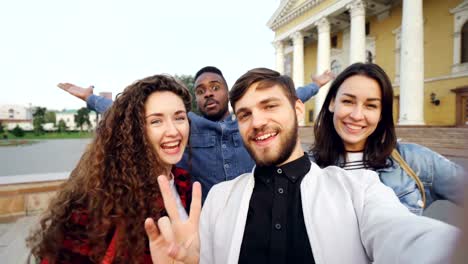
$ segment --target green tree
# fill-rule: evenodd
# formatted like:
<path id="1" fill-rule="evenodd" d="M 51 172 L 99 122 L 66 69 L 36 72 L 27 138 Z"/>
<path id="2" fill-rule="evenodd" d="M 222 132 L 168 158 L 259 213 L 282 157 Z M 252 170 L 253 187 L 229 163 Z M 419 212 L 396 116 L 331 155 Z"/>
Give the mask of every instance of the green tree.
<path id="1" fill-rule="evenodd" d="M 190 75 L 175 75 L 175 79 L 176 78 L 183 82 L 189 90 L 192 97 L 192 100 L 191 111 L 195 113 L 199 114 L 199 111 L 196 102 L 195 96 L 194 85 L 195 81 L 194 76 Z"/>
<path id="2" fill-rule="evenodd" d="M 16 125 L 16 127 L 10 132 L 16 137 L 23 137 L 24 135 L 24 130 L 20 127 L 18 126 L 20 125 Z"/>
<path id="3" fill-rule="evenodd" d="M 42 125 L 45 123 L 46 123 L 45 118 L 46 113 L 47 109 L 44 107 L 36 107 L 33 114 L 33 121 L 34 133 L 37 135 L 43 134 L 44 132 Z"/>
<path id="4" fill-rule="evenodd" d="M 0 120 L 0 133 L 4 133 L 5 130 L 3 126 L 3 124 Z"/>
<path id="5" fill-rule="evenodd" d="M 89 129 L 91 126 L 90 118 L 89 116 L 90 110 L 85 107 L 83 107 L 78 110 L 76 115 L 74 115 L 75 123 L 77 127 L 80 127 L 80 131 L 83 131 L 83 125 L 87 124 Z"/>
<path id="6" fill-rule="evenodd" d="M 54 111 L 46 111 L 45 116 L 45 123 L 51 123 L 56 124 L 56 112 Z"/>
<path id="7" fill-rule="evenodd" d="M 60 119 L 58 123 L 58 131 L 59 133 L 63 133 L 66 132 L 67 128 L 65 121 L 62 119 Z"/>

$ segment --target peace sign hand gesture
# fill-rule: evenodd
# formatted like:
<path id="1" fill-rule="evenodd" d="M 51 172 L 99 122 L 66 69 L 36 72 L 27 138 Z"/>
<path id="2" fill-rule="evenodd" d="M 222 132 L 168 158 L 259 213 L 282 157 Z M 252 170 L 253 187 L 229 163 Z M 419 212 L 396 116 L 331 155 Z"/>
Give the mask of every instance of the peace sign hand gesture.
<path id="1" fill-rule="evenodd" d="M 199 263 L 200 243 L 198 229 L 201 210 L 201 185 L 197 182 L 193 183 L 192 200 L 190 207 L 190 214 L 187 220 L 182 220 L 179 215 L 177 208 L 176 201 L 172 193 L 166 176 L 162 175 L 158 177 L 158 182 L 162 195 L 166 211 L 169 217 L 166 216 L 159 218 L 157 227 L 152 218 L 147 218 L 145 222 L 145 229 L 149 239 L 149 244 L 153 263 L 162 264 L 180 262 L 188 264 L 195 264 Z"/>

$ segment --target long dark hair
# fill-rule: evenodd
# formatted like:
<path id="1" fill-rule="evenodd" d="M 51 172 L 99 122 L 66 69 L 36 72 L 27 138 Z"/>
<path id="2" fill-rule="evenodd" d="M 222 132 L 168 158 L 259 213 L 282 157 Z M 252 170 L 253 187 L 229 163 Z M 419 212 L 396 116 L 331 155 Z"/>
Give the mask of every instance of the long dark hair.
<path id="1" fill-rule="evenodd" d="M 390 81 L 383 69 L 376 64 L 368 63 L 356 63 L 351 65 L 338 75 L 331 85 L 320 112 L 314 126 L 315 143 L 312 149 L 312 153 L 318 165 L 322 167 L 333 165 L 338 165 L 341 156 L 345 160 L 346 154 L 344 143 L 334 128 L 333 119 L 333 113 L 329 111 L 330 102 L 335 99 L 337 93 L 343 82 L 351 76 L 360 75 L 370 78 L 378 82 L 382 94 L 381 109 L 381 118 L 374 132 L 368 138 L 365 145 L 363 161 L 366 167 L 376 169 L 383 168 L 388 166 L 387 159 L 390 155 L 396 144 L 396 137 L 392 111 L 393 103 L 393 89 Z"/>
<path id="2" fill-rule="evenodd" d="M 117 244 L 115 262 L 135 263 L 140 262 L 146 247 L 146 236 L 143 225 L 144 221 L 147 217 L 159 218 L 164 209 L 160 202 L 161 196 L 157 180 L 158 175 L 163 174 L 163 164 L 149 140 L 145 130 L 145 102 L 153 92 L 171 91 L 183 100 L 187 113 L 190 109 L 191 97 L 187 88 L 170 76 L 156 75 L 138 81 L 127 87 L 117 98 L 110 109 L 106 112 L 97 129 L 95 138 L 83 155 L 67 181 L 54 199 L 40 222 L 40 228 L 28 238 L 28 244 L 34 256 L 41 259 L 46 259 L 51 263 L 66 261 L 62 251 L 64 239 L 74 238 L 87 240 L 90 247 L 90 257 L 93 262 L 99 262 L 103 257 L 108 246 L 109 235 L 118 225 L 126 236 Z M 71 220 L 77 213 L 87 215 L 86 227 L 70 230 Z"/>

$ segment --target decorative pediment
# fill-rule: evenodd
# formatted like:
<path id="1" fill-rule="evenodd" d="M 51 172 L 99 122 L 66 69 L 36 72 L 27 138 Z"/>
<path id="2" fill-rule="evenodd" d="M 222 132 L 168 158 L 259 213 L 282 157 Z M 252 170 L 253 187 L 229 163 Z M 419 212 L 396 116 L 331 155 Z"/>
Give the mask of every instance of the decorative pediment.
<path id="1" fill-rule="evenodd" d="M 275 30 L 281 26 L 287 23 L 293 19 L 301 15 L 315 6 L 326 0 L 307 0 L 303 1 L 299 0 L 282 0 L 279 6 L 273 15 L 268 22 L 267 25 L 270 29 Z"/>
<path id="2" fill-rule="evenodd" d="M 468 0 L 466 0 L 464 1 L 456 7 L 450 10 L 451 13 L 454 14 L 458 13 L 462 11 L 468 10 Z"/>

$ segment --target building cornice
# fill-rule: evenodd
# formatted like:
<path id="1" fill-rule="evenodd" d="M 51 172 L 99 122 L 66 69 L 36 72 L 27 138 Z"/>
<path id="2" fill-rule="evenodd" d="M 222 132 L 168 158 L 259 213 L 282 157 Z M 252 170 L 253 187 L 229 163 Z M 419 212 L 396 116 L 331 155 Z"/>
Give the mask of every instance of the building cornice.
<path id="1" fill-rule="evenodd" d="M 429 78 L 424 79 L 424 83 L 428 83 L 440 81 L 457 79 L 461 78 L 465 78 L 468 77 L 468 73 L 457 73 L 459 74 L 454 74 L 441 76 Z M 392 87 L 400 87 L 400 83 L 398 82 L 394 82 L 393 84 L 392 82 Z"/>
<path id="2" fill-rule="evenodd" d="M 468 10 L 468 0 L 466 0 L 464 1 L 456 7 L 450 10 L 450 13 L 454 14 L 465 10 Z"/>
<path id="3" fill-rule="evenodd" d="M 355 0 L 341 0 L 343 1 L 338 1 L 331 4 L 326 8 L 317 13 L 306 20 L 278 36 L 275 39 L 275 41 L 282 40 L 289 38 L 294 32 L 303 30 L 313 25 L 319 20 L 324 17 L 328 17 L 330 15 L 335 13 L 340 10 L 346 10 L 346 6 L 350 3 L 354 1 Z"/>
<path id="4" fill-rule="evenodd" d="M 292 10 L 291 9 L 298 0 L 286 0 L 282 2 L 277 10 L 270 19 L 267 24 L 268 27 L 274 31 L 280 27 L 303 14 L 311 9 L 317 5 L 325 1 L 326 0 L 307 0 L 303 3 L 297 7 Z"/>

